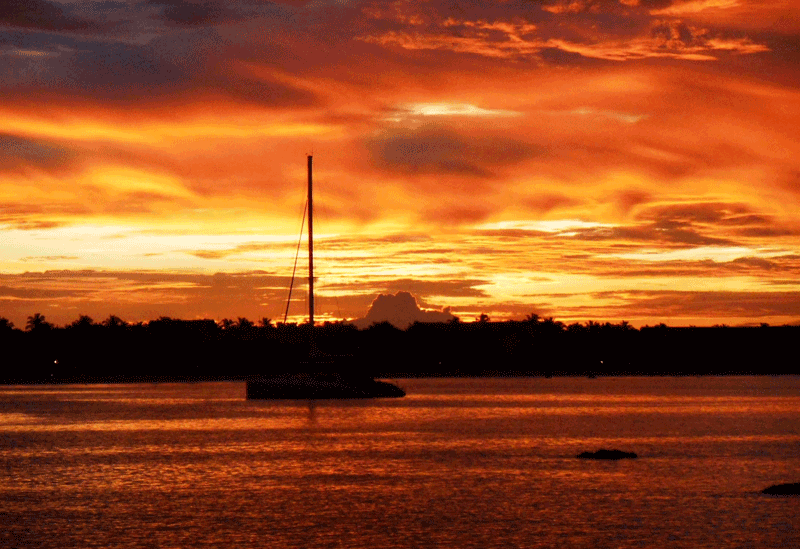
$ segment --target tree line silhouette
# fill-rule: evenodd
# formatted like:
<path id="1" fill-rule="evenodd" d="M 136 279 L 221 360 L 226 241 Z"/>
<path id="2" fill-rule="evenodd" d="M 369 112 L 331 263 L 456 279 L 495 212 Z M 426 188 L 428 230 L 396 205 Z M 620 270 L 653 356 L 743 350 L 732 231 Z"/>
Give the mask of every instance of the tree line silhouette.
<path id="1" fill-rule="evenodd" d="M 415 323 L 403 331 L 384 321 L 362 330 L 347 322 L 328 322 L 312 327 L 307 324 L 274 323 L 266 317 L 255 323 L 245 318 L 215 320 L 183 320 L 163 317 L 147 322 L 128 323 L 113 314 L 99 323 L 84 315 L 62 328 L 50 323 L 39 312 L 29 317 L 23 330 L 16 327 L 8 319 L 0 318 L 0 384 L 168 381 L 237 380 L 281 373 L 307 371 L 343 371 L 376 377 L 485 376 L 707 375 L 800 373 L 792 358 L 800 326 L 727 327 L 670 327 L 663 324 L 636 329 L 625 321 L 616 324 L 592 322 L 567 324 L 531 313 L 523 320 L 493 322 L 483 314 L 475 322 Z"/>

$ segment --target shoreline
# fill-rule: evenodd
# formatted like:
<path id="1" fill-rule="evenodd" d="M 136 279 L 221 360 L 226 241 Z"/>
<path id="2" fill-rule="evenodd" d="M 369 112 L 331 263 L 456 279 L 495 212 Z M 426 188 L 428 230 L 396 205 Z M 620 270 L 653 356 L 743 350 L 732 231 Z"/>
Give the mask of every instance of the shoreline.
<path id="1" fill-rule="evenodd" d="M 799 377 L 794 373 L 710 373 L 694 374 L 690 373 L 658 374 L 635 373 L 631 374 L 614 374 L 591 376 L 578 374 L 546 376 L 531 374 L 508 373 L 510 374 L 462 375 L 444 374 L 388 375 L 374 376 L 375 380 L 454 379 L 570 379 L 582 378 L 586 379 L 637 378 L 647 379 L 658 378 L 676 378 L 699 377 L 714 378 L 731 377 L 771 377 L 780 378 Z M 87 385 L 121 385 L 144 384 L 186 384 L 209 383 L 243 383 L 271 376 L 259 376 L 238 377 L 222 376 L 175 377 L 165 376 L 112 376 L 101 378 L 88 378 L 81 376 L 70 378 L 19 382 L 0 380 L 0 387 Z"/>

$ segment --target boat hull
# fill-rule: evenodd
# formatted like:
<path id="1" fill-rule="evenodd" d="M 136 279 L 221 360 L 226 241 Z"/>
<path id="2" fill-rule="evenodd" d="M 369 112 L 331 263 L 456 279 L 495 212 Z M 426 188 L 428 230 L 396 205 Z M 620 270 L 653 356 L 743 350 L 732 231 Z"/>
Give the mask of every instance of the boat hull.
<path id="1" fill-rule="evenodd" d="M 246 399 L 251 400 L 267 400 L 280 399 L 303 400 L 334 399 L 398 398 L 405 396 L 405 392 L 399 387 L 391 383 L 375 380 L 371 378 L 357 378 L 332 375 L 313 375 L 293 374 L 246 381 Z"/>

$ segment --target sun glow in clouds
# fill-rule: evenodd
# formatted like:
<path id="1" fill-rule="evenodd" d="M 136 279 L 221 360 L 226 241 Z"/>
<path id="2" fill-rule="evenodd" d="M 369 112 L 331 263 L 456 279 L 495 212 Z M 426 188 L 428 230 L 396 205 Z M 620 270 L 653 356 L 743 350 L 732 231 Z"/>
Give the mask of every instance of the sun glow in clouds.
<path id="1" fill-rule="evenodd" d="M 559 233 L 565 236 L 569 236 L 573 235 L 575 230 L 586 229 L 606 228 L 613 227 L 613 225 L 604 223 L 593 222 L 571 219 L 564 219 L 560 220 L 524 221 L 503 221 L 478 225 L 475 229 L 489 231 L 505 231 L 509 230 L 530 231 L 553 233 Z"/>
<path id="2" fill-rule="evenodd" d="M 119 269 L 128 267 L 136 269 L 189 269 L 200 272 L 228 271 L 273 268 L 289 272 L 297 240 L 297 235 L 213 234 L 204 233 L 196 234 L 159 233 L 137 227 L 105 225 L 68 225 L 47 229 L 22 230 L 6 229 L 6 234 L 17 244 L 12 251 L 5 253 L 0 263 L 0 269 L 7 273 L 20 273 L 30 270 L 33 263 L 46 270 L 66 268 Z M 320 240 L 325 241 L 325 235 L 321 235 Z"/>
<path id="3" fill-rule="evenodd" d="M 608 256 L 623 259 L 652 262 L 683 261 L 713 261 L 719 263 L 728 262 L 747 257 L 772 258 L 787 255 L 791 252 L 784 251 L 776 251 L 760 250 L 743 247 L 727 247 L 707 246 L 694 248 L 675 250 L 644 250 L 637 252 L 618 254 L 608 254 Z"/>
<path id="4" fill-rule="evenodd" d="M 463 103 L 417 103 L 402 106 L 401 109 L 412 115 L 419 116 L 458 116 L 481 117 L 505 117 L 522 116 L 521 112 L 497 109 L 486 109 L 469 104 Z"/>
<path id="5" fill-rule="evenodd" d="M 647 118 L 647 115 L 638 115 L 602 110 L 598 110 L 587 107 L 582 107 L 570 111 L 570 114 L 589 116 L 599 116 L 612 119 L 615 119 L 626 123 L 633 124 L 643 119 Z"/>
<path id="6" fill-rule="evenodd" d="M 653 15 L 665 15 L 682 16 L 699 13 L 705 10 L 723 10 L 739 6 L 740 4 L 739 0 L 690 0 L 689 2 L 677 3 L 665 8 L 652 10 L 649 12 Z"/>
<path id="7" fill-rule="evenodd" d="M 45 51 L 41 50 L 15 49 L 11 48 L 13 49 L 0 50 L 0 55 L 9 55 L 13 56 L 37 58 L 56 57 L 60 56 L 60 52 Z"/>

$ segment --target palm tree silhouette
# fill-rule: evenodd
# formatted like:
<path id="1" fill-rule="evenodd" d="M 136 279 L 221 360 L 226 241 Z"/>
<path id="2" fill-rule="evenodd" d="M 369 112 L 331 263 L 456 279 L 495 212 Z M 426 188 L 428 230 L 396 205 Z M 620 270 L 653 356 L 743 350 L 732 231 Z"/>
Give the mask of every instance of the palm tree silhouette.
<path id="1" fill-rule="evenodd" d="M 219 326 L 224 330 L 229 330 L 235 327 L 235 323 L 236 322 L 231 319 L 227 318 L 223 318 L 220 322 L 219 320 Z"/>
<path id="2" fill-rule="evenodd" d="M 126 322 L 120 318 L 114 315 L 110 315 L 107 319 L 102 322 L 105 327 L 112 328 L 125 327 L 129 325 Z"/>
<path id="3" fill-rule="evenodd" d="M 234 325 L 237 329 L 244 330 L 248 330 L 254 327 L 254 323 L 248 319 L 244 317 L 238 317 Z"/>
<path id="4" fill-rule="evenodd" d="M 272 323 L 272 319 L 271 319 L 267 317 L 264 317 L 260 319 L 259 323 L 260 327 L 269 329 L 275 327 Z"/>
<path id="5" fill-rule="evenodd" d="M 78 328 L 87 328 L 93 326 L 94 322 L 92 318 L 87 315 L 80 315 L 78 319 L 71 323 L 69 327 Z"/>
<path id="6" fill-rule="evenodd" d="M 40 313 L 36 313 L 33 315 L 28 317 L 26 325 L 26 331 L 32 332 L 36 331 L 40 331 L 52 328 L 52 324 L 48 323 L 45 318 L 45 316 Z"/>

